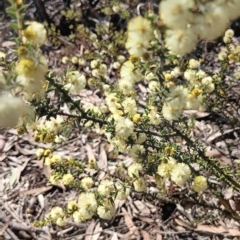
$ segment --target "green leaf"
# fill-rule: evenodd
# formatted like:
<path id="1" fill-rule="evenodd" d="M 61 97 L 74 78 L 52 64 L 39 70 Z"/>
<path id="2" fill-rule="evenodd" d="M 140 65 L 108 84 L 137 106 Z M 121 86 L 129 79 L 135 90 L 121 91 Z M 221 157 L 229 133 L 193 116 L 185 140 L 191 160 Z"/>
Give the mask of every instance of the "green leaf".
<path id="1" fill-rule="evenodd" d="M 77 105 L 79 106 L 80 104 L 80 100 L 78 100 L 74 102 L 76 104 L 72 105 L 71 105 L 70 109 L 71 111 L 77 108 L 74 106 Z"/>
<path id="2" fill-rule="evenodd" d="M 16 7 L 14 6 L 10 6 L 12 7 L 8 7 L 6 10 L 6 11 L 12 18 L 16 19 Z"/>
<path id="3" fill-rule="evenodd" d="M 10 27 L 15 30 L 18 30 L 18 24 L 16 23 L 10 23 Z"/>
<path id="4" fill-rule="evenodd" d="M 8 14 L 12 19 L 16 19 L 16 14 L 11 12 L 8 12 Z"/>
<path id="5" fill-rule="evenodd" d="M 19 9 L 19 11 L 22 11 L 28 8 L 29 7 L 29 3 L 28 5 L 26 4 L 22 5 Z"/>
<path id="6" fill-rule="evenodd" d="M 80 104 L 80 100 L 76 100 L 75 102 L 76 103 L 74 104 L 79 106 Z"/>

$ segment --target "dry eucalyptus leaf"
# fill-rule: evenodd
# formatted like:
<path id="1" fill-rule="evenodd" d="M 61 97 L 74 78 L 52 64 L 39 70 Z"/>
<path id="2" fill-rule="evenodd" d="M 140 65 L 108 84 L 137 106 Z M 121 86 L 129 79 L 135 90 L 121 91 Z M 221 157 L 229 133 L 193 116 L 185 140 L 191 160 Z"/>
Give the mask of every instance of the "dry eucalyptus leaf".
<path id="1" fill-rule="evenodd" d="M 131 235 L 139 235 L 139 231 L 137 227 L 134 224 L 134 223 L 131 218 L 127 211 L 126 212 L 125 208 L 122 208 L 122 213 L 123 211 L 124 218 L 126 225 L 128 228 Z"/>
<path id="2" fill-rule="evenodd" d="M 233 188 L 228 188 L 224 190 L 223 193 L 225 199 L 228 200 L 232 198 L 233 194 Z"/>
<path id="3" fill-rule="evenodd" d="M 201 232 L 209 233 L 214 234 L 218 233 L 220 234 L 229 232 L 227 231 L 229 230 L 225 227 L 221 226 L 217 226 L 209 225 L 199 224 L 195 230 Z"/>
<path id="4" fill-rule="evenodd" d="M 118 240 L 119 238 L 118 239 L 118 234 L 115 232 L 114 232 L 110 240 Z"/>
<path id="5" fill-rule="evenodd" d="M 94 229 L 97 223 L 96 222 L 94 219 L 92 219 L 86 230 L 86 234 L 87 234 L 84 239 L 85 240 L 92 240 L 92 235 L 94 231 Z"/>
<path id="6" fill-rule="evenodd" d="M 98 240 L 100 236 L 102 231 L 102 227 L 100 226 L 100 222 L 98 222 L 95 227 L 93 233 L 91 240 Z"/>
<path id="7" fill-rule="evenodd" d="M 144 231 L 145 230 L 140 230 L 141 234 L 143 238 L 143 240 L 152 240 L 152 239 L 148 232 Z"/>
<path id="8" fill-rule="evenodd" d="M 49 186 L 45 187 L 41 187 L 27 190 L 21 191 L 20 190 L 20 194 L 27 195 L 32 195 L 36 196 L 47 191 L 51 190 L 53 186 Z"/>
<path id="9" fill-rule="evenodd" d="M 2 47 L 8 47 L 6 48 L 16 45 L 16 42 L 12 41 L 6 41 L 2 43 Z"/>

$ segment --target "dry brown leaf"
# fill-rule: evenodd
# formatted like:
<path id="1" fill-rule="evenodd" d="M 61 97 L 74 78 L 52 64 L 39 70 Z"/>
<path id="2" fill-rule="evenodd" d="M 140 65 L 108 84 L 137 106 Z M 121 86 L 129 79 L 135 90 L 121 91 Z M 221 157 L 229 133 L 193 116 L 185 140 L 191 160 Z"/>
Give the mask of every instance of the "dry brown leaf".
<path id="1" fill-rule="evenodd" d="M 143 85 L 142 84 L 138 84 L 138 86 L 141 92 L 143 93 L 147 93 L 147 88 Z"/>
<path id="2" fill-rule="evenodd" d="M 150 208 L 151 213 L 154 213 L 158 210 L 157 207 L 152 204 L 148 202 L 145 203 L 148 208 Z"/>
<path id="3" fill-rule="evenodd" d="M 179 217 L 174 219 L 174 220 L 177 224 L 175 225 L 178 225 L 188 229 L 194 229 L 190 227 L 189 227 L 187 223 L 186 223 L 181 219 L 179 219 L 183 217 L 180 216 Z"/>
<path id="4" fill-rule="evenodd" d="M 224 190 L 223 193 L 225 199 L 228 200 L 232 198 L 233 194 L 233 188 L 228 188 Z"/>
<path id="5" fill-rule="evenodd" d="M 0 153 L 1 153 L 6 143 L 7 142 L 3 139 L 0 139 Z"/>
<path id="6" fill-rule="evenodd" d="M 43 164 L 43 172 L 47 179 L 49 179 L 51 175 L 52 171 L 50 167 L 50 166 Z"/>
<path id="7" fill-rule="evenodd" d="M 149 233 L 143 230 L 140 230 L 143 238 L 143 240 L 151 240 L 152 239 L 150 235 L 148 234 Z"/>
<path id="8" fill-rule="evenodd" d="M 7 189 L 11 188 L 14 184 L 14 183 L 19 182 L 19 180 L 21 176 L 22 171 L 24 170 L 28 163 L 30 159 L 31 158 L 27 158 L 24 163 L 23 165 L 18 165 L 17 167 L 13 168 L 11 168 L 11 174 L 9 178 Z"/>
<path id="9" fill-rule="evenodd" d="M 224 233 L 228 233 L 228 229 L 222 226 L 215 226 L 209 225 L 199 224 L 195 230 L 197 231 L 210 233 L 214 234 L 218 233 L 220 234 Z"/>
<path id="10" fill-rule="evenodd" d="M 237 229 L 228 229 L 228 232 L 231 236 L 236 237 L 240 237 L 240 231 Z"/>
<path id="11" fill-rule="evenodd" d="M 102 180 L 104 177 L 105 176 L 105 172 L 107 169 L 107 155 L 105 149 L 104 144 L 100 144 L 100 152 L 99 154 L 97 163 L 99 168 L 105 170 L 105 171 L 100 171 L 98 178 L 98 180 Z"/>
<path id="12" fill-rule="evenodd" d="M 210 115 L 210 113 L 205 112 L 201 112 L 197 110 L 184 110 L 183 113 L 185 116 L 190 116 L 195 115 L 197 119 L 198 118 L 201 118 L 206 117 Z"/>
<path id="13" fill-rule="evenodd" d="M 15 147 L 21 154 L 26 155 L 35 155 L 36 154 L 36 150 L 34 149 L 31 150 L 25 149 L 19 146 L 18 142 L 15 142 L 14 145 Z"/>
<path id="14" fill-rule="evenodd" d="M 85 233 L 87 234 L 84 239 L 87 240 L 92 240 L 92 235 L 94 231 L 94 229 L 96 225 L 96 222 L 93 218 L 92 220 L 88 226 Z"/>
<path id="15" fill-rule="evenodd" d="M 2 227 L 0 230 L 0 236 L 2 236 L 8 227 L 11 221 L 12 220 L 8 220 Z"/>
<path id="16" fill-rule="evenodd" d="M 149 216 L 151 213 L 149 209 L 145 204 L 138 200 L 134 201 L 134 203 L 135 205 L 139 211 L 141 216 Z"/>
<path id="17" fill-rule="evenodd" d="M 51 169 L 50 167 L 44 164 L 43 167 L 43 172 L 47 179 L 49 179 L 51 175 L 52 170 Z M 54 185 L 60 188 L 65 192 L 66 190 L 65 186 L 60 182 L 61 183 Z"/>
<path id="18" fill-rule="evenodd" d="M 86 144 L 85 148 L 86 148 L 88 159 L 95 159 L 95 157 L 92 147 L 88 144 Z"/>
<path id="19" fill-rule="evenodd" d="M 131 218 L 125 208 L 121 208 L 122 212 L 123 212 L 124 218 L 126 225 L 128 228 L 130 232 L 130 235 L 139 235 L 139 233 L 138 229 L 134 224 Z"/>
<path id="20" fill-rule="evenodd" d="M 111 240 L 118 240 L 118 234 L 115 232 L 114 232 L 111 238 Z"/>
<path id="21" fill-rule="evenodd" d="M 6 159 L 8 155 L 6 153 L 2 153 L 1 155 L 0 153 L 0 162 Z"/>
<path id="22" fill-rule="evenodd" d="M 119 200 L 117 198 L 114 202 L 115 204 L 115 208 L 118 209 L 119 209 L 125 204 L 126 200 Z"/>
<path id="23" fill-rule="evenodd" d="M 44 209 L 45 205 L 45 199 L 43 195 L 41 194 L 40 193 L 37 197 L 39 204 L 41 207 L 41 209 Z"/>
<path id="24" fill-rule="evenodd" d="M 16 45 L 16 42 L 12 41 L 6 41 L 2 43 L 2 47 L 10 47 Z"/>
<path id="25" fill-rule="evenodd" d="M 7 152 L 13 147 L 14 143 L 15 142 L 19 139 L 18 138 L 17 136 L 12 136 L 12 137 L 8 139 L 8 140 L 5 144 L 2 150 L 2 152 Z"/>
<path id="26" fill-rule="evenodd" d="M 107 170 L 107 155 L 106 153 L 104 144 L 100 144 L 100 152 L 99 154 L 97 164 L 98 162 L 98 166 L 100 169 Z"/>
<path id="27" fill-rule="evenodd" d="M 207 143 L 211 143 L 213 141 L 217 138 L 229 133 L 237 130 L 240 129 L 239 127 L 232 129 L 228 129 L 223 132 L 224 133 L 219 132 L 219 131 L 215 133 L 210 135 L 206 140 Z"/>
<path id="28" fill-rule="evenodd" d="M 32 195 L 36 196 L 47 191 L 51 190 L 53 186 L 49 186 L 45 187 L 41 187 L 28 190 L 22 191 L 20 191 L 20 194 L 27 195 Z"/>
<path id="29" fill-rule="evenodd" d="M 102 226 L 101 228 L 99 221 L 96 225 L 96 227 L 94 229 L 93 235 L 91 240 L 98 240 L 100 236 L 102 231 Z"/>
<path id="30" fill-rule="evenodd" d="M 231 159 L 228 158 L 222 154 L 222 153 L 215 149 L 211 149 L 213 150 L 206 151 L 205 155 L 208 157 L 213 157 L 220 161 L 222 164 L 227 165 L 232 165 L 232 163 Z"/>
<path id="31" fill-rule="evenodd" d="M 18 158 L 14 156 L 8 156 L 8 160 L 11 160 L 12 162 L 17 164 L 18 166 L 20 162 L 19 158 Z M 10 163 L 10 165 L 11 165 L 11 164 Z"/>
<path id="32" fill-rule="evenodd" d="M 231 207 L 234 211 L 238 211 L 239 213 L 240 209 L 240 199 L 237 199 L 237 198 L 233 200 L 229 200 L 229 203 Z"/>
<path id="33" fill-rule="evenodd" d="M 156 240 L 162 240 L 162 235 L 159 233 L 157 233 L 156 236 Z"/>
<path id="34" fill-rule="evenodd" d="M 155 222 L 152 218 L 147 217 L 143 216 L 140 216 L 136 215 L 136 217 L 140 220 L 149 224 L 151 224 Z"/>

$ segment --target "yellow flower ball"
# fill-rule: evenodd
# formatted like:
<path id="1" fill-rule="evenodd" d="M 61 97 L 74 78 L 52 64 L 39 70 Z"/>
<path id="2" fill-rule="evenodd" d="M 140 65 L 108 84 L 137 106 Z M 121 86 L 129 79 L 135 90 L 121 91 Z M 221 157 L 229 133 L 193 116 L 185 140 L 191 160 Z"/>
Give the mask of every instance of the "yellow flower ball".
<path id="1" fill-rule="evenodd" d="M 62 183 L 65 185 L 69 185 L 73 182 L 74 178 L 72 174 L 70 173 L 66 174 L 64 174 L 62 178 Z"/>
<path id="2" fill-rule="evenodd" d="M 207 183 L 207 179 L 203 176 L 198 176 L 196 177 L 195 177 L 192 188 L 193 188 L 194 191 L 199 193 L 207 189 L 208 185 Z"/>
<path id="3" fill-rule="evenodd" d="M 18 75 L 23 75 L 27 77 L 34 77 L 35 73 L 35 61 L 34 63 L 33 59 L 29 58 L 22 58 L 16 66 L 16 71 Z"/>

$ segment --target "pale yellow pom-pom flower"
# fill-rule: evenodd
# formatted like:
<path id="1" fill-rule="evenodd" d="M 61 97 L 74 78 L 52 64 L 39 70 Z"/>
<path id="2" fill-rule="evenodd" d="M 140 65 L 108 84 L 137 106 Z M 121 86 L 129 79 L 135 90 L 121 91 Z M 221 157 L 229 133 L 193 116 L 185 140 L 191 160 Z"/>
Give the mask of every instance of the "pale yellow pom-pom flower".
<path id="1" fill-rule="evenodd" d="M 207 179 L 203 176 L 198 176 L 196 177 L 195 177 L 192 188 L 193 188 L 194 191 L 199 193 L 200 192 L 201 192 L 207 189 L 208 185 L 207 183 Z"/>
<path id="2" fill-rule="evenodd" d="M 93 183 L 94 183 L 92 178 L 90 177 L 84 177 L 81 181 L 81 186 L 86 190 L 90 189 L 93 185 Z"/>
<path id="3" fill-rule="evenodd" d="M 143 167 L 142 164 L 138 163 L 135 163 L 131 164 L 128 168 L 128 175 L 133 178 L 135 177 L 139 177 L 139 172 L 142 171 Z"/>
<path id="4" fill-rule="evenodd" d="M 108 195 L 114 191 L 114 185 L 113 181 L 106 179 L 107 180 L 102 180 L 98 187 L 98 191 L 101 195 L 106 196 L 110 196 Z"/>
<path id="5" fill-rule="evenodd" d="M 70 185 L 74 180 L 74 178 L 72 174 L 70 173 L 66 174 L 64 174 L 62 178 L 62 183 L 67 186 L 68 185 Z"/>
<path id="6" fill-rule="evenodd" d="M 62 218 L 64 216 L 64 212 L 62 208 L 57 206 L 55 207 L 53 207 L 50 212 L 50 217 L 55 220 L 59 218 Z"/>
<path id="7" fill-rule="evenodd" d="M 72 211 L 78 208 L 77 203 L 76 201 L 72 200 L 68 202 L 67 207 L 68 210 Z"/>
<path id="8" fill-rule="evenodd" d="M 64 218 L 57 218 L 55 222 L 56 224 L 57 225 L 61 227 L 65 226 L 66 224 L 66 219 Z"/>
<path id="9" fill-rule="evenodd" d="M 44 152 L 45 150 L 41 148 L 38 148 L 36 151 L 36 155 L 39 160 L 44 154 Z"/>
<path id="10" fill-rule="evenodd" d="M 26 23 L 28 24 L 27 28 L 23 31 L 23 42 L 31 43 L 37 46 L 41 46 L 46 40 L 47 36 L 47 33 L 45 28 L 43 24 L 33 21 L 34 22 L 30 22 Z"/>
<path id="11" fill-rule="evenodd" d="M 136 192 L 146 192 L 147 188 L 146 182 L 144 178 L 140 178 L 136 179 L 133 183 L 134 189 Z"/>
<path id="12" fill-rule="evenodd" d="M 102 205 L 98 207 L 97 212 L 98 216 L 103 219 L 110 220 L 114 215 L 116 211 L 115 207 L 112 204 L 109 200 L 106 200 Z"/>
<path id="13" fill-rule="evenodd" d="M 191 172 L 190 168 L 187 164 L 183 163 L 177 163 L 173 169 L 172 168 L 171 175 L 171 180 L 176 184 L 179 186 L 183 186 L 188 179 L 190 178 Z"/>

